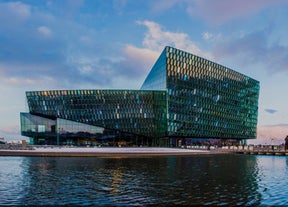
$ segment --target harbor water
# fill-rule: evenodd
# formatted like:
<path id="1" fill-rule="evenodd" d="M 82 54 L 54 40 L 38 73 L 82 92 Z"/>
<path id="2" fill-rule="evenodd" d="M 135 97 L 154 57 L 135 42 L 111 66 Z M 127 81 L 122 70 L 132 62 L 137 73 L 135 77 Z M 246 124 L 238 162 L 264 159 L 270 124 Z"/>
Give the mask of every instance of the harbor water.
<path id="1" fill-rule="evenodd" d="M 112 157 L 0 157 L 0 205 L 88 205 L 135 206 L 158 205 L 168 206 L 177 205 L 221 205 L 238 206 L 286 205 L 288 201 L 288 156 L 272 156 L 228 154 L 174 156 Z"/>

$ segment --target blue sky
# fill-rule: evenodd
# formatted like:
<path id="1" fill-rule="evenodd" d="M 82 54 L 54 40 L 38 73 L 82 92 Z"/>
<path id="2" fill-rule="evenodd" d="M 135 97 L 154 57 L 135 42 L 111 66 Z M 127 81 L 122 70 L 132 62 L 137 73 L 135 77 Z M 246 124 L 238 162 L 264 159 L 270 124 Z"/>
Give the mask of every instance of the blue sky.
<path id="1" fill-rule="evenodd" d="M 272 138 L 281 142 L 288 133 L 288 98 L 287 94 L 288 84 L 288 23 L 288 0 L 177 0 L 48 0 L 0 1 L 0 136 L 9 139 L 21 139 L 19 113 L 28 110 L 25 98 L 25 90 L 73 89 L 111 89 L 115 88 L 128 89 L 139 89 L 149 71 L 164 47 L 168 45 L 190 52 L 226 66 L 260 81 L 261 86 L 259 104 L 258 131 L 258 141 L 269 142 Z"/>

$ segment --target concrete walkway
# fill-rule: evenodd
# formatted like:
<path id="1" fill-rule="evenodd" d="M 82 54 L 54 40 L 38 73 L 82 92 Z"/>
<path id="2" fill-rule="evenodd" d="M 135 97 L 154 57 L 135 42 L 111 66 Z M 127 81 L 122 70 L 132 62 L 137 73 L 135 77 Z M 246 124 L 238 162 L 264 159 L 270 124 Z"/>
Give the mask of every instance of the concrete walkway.
<path id="1" fill-rule="evenodd" d="M 51 147 L 47 146 L 48 147 L 34 147 L 34 150 L 0 150 L 0 156 L 88 156 L 86 157 L 93 156 L 116 156 L 114 155 L 121 156 L 119 155 L 126 156 L 135 156 L 139 155 L 143 156 L 143 155 L 147 156 L 158 155 L 190 155 L 207 154 L 211 154 L 211 151 L 207 150 L 184 149 L 180 148 L 175 148 L 153 147 L 54 147 L 56 146 Z"/>

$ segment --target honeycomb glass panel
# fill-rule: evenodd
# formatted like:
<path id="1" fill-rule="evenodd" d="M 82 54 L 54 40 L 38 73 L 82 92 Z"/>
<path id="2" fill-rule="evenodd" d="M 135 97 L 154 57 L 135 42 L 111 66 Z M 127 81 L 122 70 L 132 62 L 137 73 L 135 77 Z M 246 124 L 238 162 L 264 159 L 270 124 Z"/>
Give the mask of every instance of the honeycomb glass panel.
<path id="1" fill-rule="evenodd" d="M 259 85 L 258 81 L 218 64 L 192 54 L 166 46 L 145 80 L 140 90 L 63 90 L 41 91 L 30 91 L 26 92 L 29 113 L 21 113 L 21 131 L 22 135 L 36 138 L 41 136 L 48 140 L 53 140 L 60 136 L 60 140 L 77 139 L 95 139 L 102 142 L 106 140 L 116 140 L 124 136 L 126 141 L 134 144 L 141 143 L 157 146 L 160 138 L 190 138 L 243 139 L 256 138 L 256 131 L 258 112 Z M 103 128 L 103 133 L 93 132 Z M 75 126 L 78 132 L 73 131 Z"/>

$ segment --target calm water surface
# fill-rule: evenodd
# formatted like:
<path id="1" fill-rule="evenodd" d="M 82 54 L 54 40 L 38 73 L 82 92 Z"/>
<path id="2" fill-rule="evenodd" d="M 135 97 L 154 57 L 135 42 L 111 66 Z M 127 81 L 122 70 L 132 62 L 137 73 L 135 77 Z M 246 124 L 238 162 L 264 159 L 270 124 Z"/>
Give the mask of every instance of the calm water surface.
<path id="1" fill-rule="evenodd" d="M 277 205 L 283 205 L 288 203 L 288 157 L 240 155 L 200 155 L 198 156 L 171 156 L 124 158 L 70 158 L 60 157 L 56 158 L 50 157 L 0 157 L 0 205 L 88 205 L 94 204 L 99 205 L 127 206 L 164 205 L 238 205 L 242 206 Z"/>

